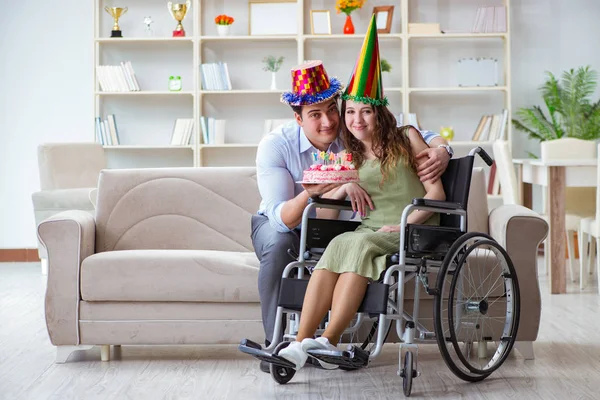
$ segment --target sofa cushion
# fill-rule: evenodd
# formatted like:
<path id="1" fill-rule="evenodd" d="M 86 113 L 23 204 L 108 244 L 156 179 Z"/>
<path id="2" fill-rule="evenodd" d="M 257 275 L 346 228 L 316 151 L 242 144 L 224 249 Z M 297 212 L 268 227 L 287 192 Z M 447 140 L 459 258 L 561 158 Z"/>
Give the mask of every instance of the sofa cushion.
<path id="1" fill-rule="evenodd" d="M 254 253 L 248 252 L 233 252 L 198 250 L 124 250 L 98 253 L 84 259 L 81 268 L 81 298 L 86 301 L 158 301 L 229 302 L 238 303 L 259 302 L 257 285 L 259 262 Z"/>
<path id="2" fill-rule="evenodd" d="M 205 167 L 201 168 L 171 168 L 104 170 L 100 173 L 96 219 L 96 252 L 119 250 L 164 249 L 208 250 L 246 252 L 253 250 L 251 239 L 251 216 L 259 209 L 260 197 L 256 180 L 256 169 L 252 167 Z"/>

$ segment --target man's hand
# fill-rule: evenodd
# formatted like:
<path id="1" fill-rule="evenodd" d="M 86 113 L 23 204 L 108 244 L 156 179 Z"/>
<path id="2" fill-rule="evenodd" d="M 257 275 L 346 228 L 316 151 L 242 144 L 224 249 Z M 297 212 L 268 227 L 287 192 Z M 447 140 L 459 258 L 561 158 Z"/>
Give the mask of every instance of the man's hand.
<path id="1" fill-rule="evenodd" d="M 311 197 L 315 197 L 320 196 L 340 186 L 342 183 L 328 183 L 326 184 L 302 184 L 303 187 L 309 195 Z"/>
<path id="2" fill-rule="evenodd" d="M 400 232 L 400 225 L 385 225 L 378 230 L 378 232 Z"/>
<path id="3" fill-rule="evenodd" d="M 441 176 L 446 169 L 450 159 L 450 156 L 445 148 L 427 148 L 415 156 L 419 159 L 424 157 L 429 158 L 417 168 L 417 173 L 421 181 L 426 181 L 430 180 L 435 183 Z"/>

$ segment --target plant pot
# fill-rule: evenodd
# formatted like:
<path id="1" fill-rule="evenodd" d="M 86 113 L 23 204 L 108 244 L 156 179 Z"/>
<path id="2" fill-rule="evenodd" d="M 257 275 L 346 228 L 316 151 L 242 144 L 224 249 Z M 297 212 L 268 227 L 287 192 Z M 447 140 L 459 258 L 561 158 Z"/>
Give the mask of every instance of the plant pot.
<path id="1" fill-rule="evenodd" d="M 230 25 L 217 25 L 217 31 L 219 36 L 228 36 L 230 31 Z"/>
<path id="2" fill-rule="evenodd" d="M 355 33 L 355 29 L 350 15 L 347 15 L 346 20 L 344 27 L 344 34 L 353 34 Z"/>
<path id="3" fill-rule="evenodd" d="M 274 72 L 272 72 L 271 79 L 271 83 L 270 90 L 277 90 L 276 79 L 276 73 Z"/>

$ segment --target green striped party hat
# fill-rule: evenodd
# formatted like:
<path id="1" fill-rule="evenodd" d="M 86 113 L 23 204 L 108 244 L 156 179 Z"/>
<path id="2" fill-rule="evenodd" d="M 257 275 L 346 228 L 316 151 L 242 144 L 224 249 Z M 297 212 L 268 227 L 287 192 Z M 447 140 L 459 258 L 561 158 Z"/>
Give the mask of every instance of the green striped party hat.
<path id="1" fill-rule="evenodd" d="M 351 77 L 342 98 L 348 100 L 374 105 L 384 106 L 388 105 L 388 100 L 383 94 L 383 89 L 381 81 L 382 72 L 380 62 L 376 20 L 375 14 L 373 14 L 371 21 L 363 42 L 362 48 L 360 52 Z"/>

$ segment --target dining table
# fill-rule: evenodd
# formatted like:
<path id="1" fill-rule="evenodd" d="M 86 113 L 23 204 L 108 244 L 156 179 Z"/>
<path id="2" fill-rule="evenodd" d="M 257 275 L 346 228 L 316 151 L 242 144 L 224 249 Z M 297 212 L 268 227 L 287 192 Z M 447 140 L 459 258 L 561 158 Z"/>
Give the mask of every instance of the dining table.
<path id="1" fill-rule="evenodd" d="M 549 251 L 550 261 L 550 288 L 551 294 L 563 294 L 567 292 L 567 265 L 565 257 L 566 236 L 565 227 L 566 187 L 593 187 L 597 185 L 598 158 L 588 159 L 530 159 L 513 159 L 513 163 L 517 168 L 517 180 L 522 189 L 519 191 L 521 204 L 532 209 L 532 185 L 540 185 L 546 190 L 547 202 L 547 207 L 546 211 L 549 225 L 549 233 L 544 251 Z"/>

